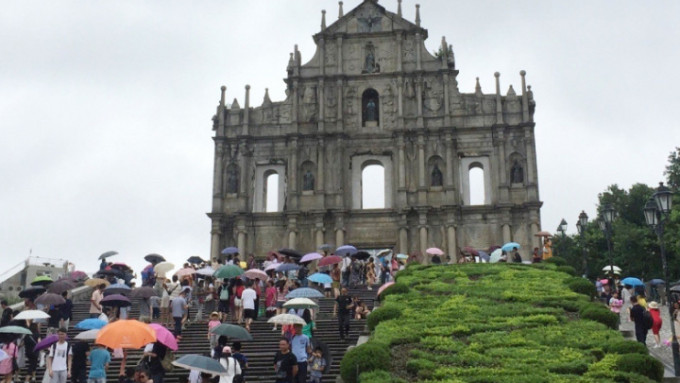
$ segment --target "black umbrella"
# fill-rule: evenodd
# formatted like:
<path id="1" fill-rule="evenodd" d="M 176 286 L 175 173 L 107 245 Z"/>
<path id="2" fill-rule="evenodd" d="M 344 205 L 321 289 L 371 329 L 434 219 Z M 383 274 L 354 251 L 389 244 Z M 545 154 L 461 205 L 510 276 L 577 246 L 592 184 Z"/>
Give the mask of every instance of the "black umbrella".
<path id="1" fill-rule="evenodd" d="M 676 284 L 678 285 L 675 285 L 671 287 L 670 286 L 670 291 L 675 292 L 680 292 L 680 284 Z"/>
<path id="2" fill-rule="evenodd" d="M 41 304 L 45 306 L 59 305 L 65 303 L 65 300 L 61 295 L 52 293 L 46 293 L 42 295 L 35 299 L 35 303 L 37 304 Z"/>
<path id="3" fill-rule="evenodd" d="M 188 262 L 192 264 L 199 264 L 205 262 L 203 259 L 198 256 L 192 256 L 188 258 L 187 261 Z"/>
<path id="4" fill-rule="evenodd" d="M 101 300 L 101 304 L 107 306 L 123 307 L 127 306 L 131 306 L 131 301 L 126 297 L 122 295 L 118 294 L 113 294 L 106 296 Z"/>
<path id="5" fill-rule="evenodd" d="M 99 256 L 99 260 L 103 260 L 104 259 L 118 254 L 118 252 L 114 251 L 107 251 Z"/>
<path id="6" fill-rule="evenodd" d="M 64 279 L 60 279 L 62 280 L 58 280 L 50 285 L 47 291 L 51 293 L 60 294 L 76 287 L 76 283 L 71 281 L 72 280 Z"/>
<path id="7" fill-rule="evenodd" d="M 19 293 L 19 297 L 24 298 L 29 298 L 33 299 L 38 296 L 45 292 L 46 290 L 44 287 L 40 286 L 34 286 L 36 287 L 32 287 L 25 289 Z"/>
<path id="8" fill-rule="evenodd" d="M 156 264 L 161 262 L 165 262 L 166 260 L 164 257 L 158 254 L 153 253 L 145 256 L 144 258 L 146 261 L 151 263 L 155 265 Z"/>
<path id="9" fill-rule="evenodd" d="M 124 273 L 120 270 L 114 269 L 111 269 L 107 270 L 101 270 L 97 271 L 95 275 L 106 276 L 113 275 L 111 276 L 121 277 L 123 274 Z"/>
<path id="10" fill-rule="evenodd" d="M 285 249 L 280 249 L 277 251 L 281 254 L 283 254 L 289 256 L 293 258 L 300 258 L 304 255 L 303 254 L 295 250 L 291 249 L 283 248 Z"/>
<path id="11" fill-rule="evenodd" d="M 364 251 L 358 251 L 357 253 L 352 256 L 359 260 L 367 260 L 371 256 L 368 252 Z"/>
<path id="12" fill-rule="evenodd" d="M 139 288 L 135 288 L 130 295 L 130 297 L 135 298 L 149 298 L 153 296 L 159 296 L 159 295 L 155 289 L 149 286 L 144 286 Z"/>

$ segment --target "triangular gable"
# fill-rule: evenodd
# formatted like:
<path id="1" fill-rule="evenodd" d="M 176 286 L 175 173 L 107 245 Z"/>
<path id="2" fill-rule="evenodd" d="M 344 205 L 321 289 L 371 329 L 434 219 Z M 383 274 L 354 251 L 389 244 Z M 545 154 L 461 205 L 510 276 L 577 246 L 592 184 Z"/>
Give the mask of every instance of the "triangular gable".
<path id="1" fill-rule="evenodd" d="M 423 30 L 422 28 L 406 20 L 394 13 L 390 12 L 373 0 L 365 0 L 351 11 L 326 28 L 327 29 L 316 35 L 342 33 L 349 33 L 347 34 L 360 33 L 385 32 L 395 30 Z"/>

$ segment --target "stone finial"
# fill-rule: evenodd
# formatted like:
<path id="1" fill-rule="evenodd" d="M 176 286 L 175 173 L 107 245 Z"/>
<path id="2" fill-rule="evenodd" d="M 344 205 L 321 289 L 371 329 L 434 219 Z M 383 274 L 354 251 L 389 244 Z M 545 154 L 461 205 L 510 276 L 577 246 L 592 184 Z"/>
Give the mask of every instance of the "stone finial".
<path id="1" fill-rule="evenodd" d="M 507 92 L 507 96 L 516 96 L 516 93 L 512 85 L 510 85 L 508 90 Z"/>
<path id="2" fill-rule="evenodd" d="M 322 14 L 321 27 L 322 31 L 326 29 L 326 12 L 325 10 L 321 10 Z"/>
<path id="3" fill-rule="evenodd" d="M 402 17 L 402 0 L 397 0 L 398 3 L 397 14 L 400 17 Z"/>
<path id="4" fill-rule="evenodd" d="M 225 96 L 227 87 L 223 85 L 222 87 L 221 85 L 221 92 L 220 105 L 223 106 L 225 105 Z"/>
<path id="5" fill-rule="evenodd" d="M 288 64 L 287 69 L 289 72 L 293 70 L 294 64 L 294 53 L 291 52 L 290 55 Z"/>
<path id="6" fill-rule="evenodd" d="M 481 88 L 480 81 L 479 82 L 479 77 L 476 77 L 476 81 L 475 90 L 476 95 L 480 96 L 483 95 Z"/>
<path id="7" fill-rule="evenodd" d="M 500 82 L 499 80 L 500 74 L 499 72 L 495 72 L 494 74 L 496 81 L 495 79 L 496 87 L 496 94 L 499 95 L 500 95 Z"/>
<path id="8" fill-rule="evenodd" d="M 297 44 L 295 44 L 294 47 L 294 55 L 295 53 L 294 60 L 295 66 L 300 66 L 301 64 L 301 55 Z"/>
<path id="9" fill-rule="evenodd" d="M 265 93 L 263 101 L 263 105 L 270 105 L 272 102 L 269 95 L 268 90 L 268 88 L 265 88 Z"/>
<path id="10" fill-rule="evenodd" d="M 417 26 L 419 26 L 421 25 L 420 10 L 420 4 L 416 4 L 416 15 L 415 22 Z"/>
<path id="11" fill-rule="evenodd" d="M 339 7 L 338 18 L 342 18 L 344 16 L 343 5 L 343 1 L 339 1 Z"/>
<path id="12" fill-rule="evenodd" d="M 494 73 L 496 84 L 496 123 L 501 124 L 503 123 L 502 102 L 500 91 L 500 81 L 499 79 L 500 75 L 499 71 Z"/>
<path id="13" fill-rule="evenodd" d="M 237 98 L 234 98 L 233 102 L 231 106 L 232 109 L 240 109 L 240 106 L 237 100 Z"/>

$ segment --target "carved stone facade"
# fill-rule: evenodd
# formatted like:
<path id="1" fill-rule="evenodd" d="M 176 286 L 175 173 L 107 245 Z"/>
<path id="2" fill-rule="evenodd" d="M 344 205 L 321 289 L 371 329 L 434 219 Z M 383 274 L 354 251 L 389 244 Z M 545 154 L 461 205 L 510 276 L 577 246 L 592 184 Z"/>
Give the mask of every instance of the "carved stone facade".
<path id="1" fill-rule="evenodd" d="M 215 152 L 212 222 L 211 256 L 218 257 L 221 249 L 229 245 L 259 256 L 283 246 L 311 252 L 323 243 L 350 244 L 364 248 L 391 248 L 406 254 L 435 246 L 441 248 L 455 259 L 464 245 L 482 249 L 512 240 L 521 243 L 526 260 L 538 243 L 533 234 L 540 230 L 540 207 L 533 120 L 535 101 L 526 88 L 524 71 L 520 72 L 521 94 L 510 88 L 506 95 L 500 95 L 500 74 L 496 73 L 496 93 L 484 94 L 478 82 L 474 93 L 460 93 L 452 47 L 443 39 L 437 58 L 424 47 L 429 32 L 420 26 L 419 14 L 414 24 L 402 18 L 401 11 L 391 13 L 373 0 L 367 0 L 326 28 L 324 18 L 321 31 L 313 36 L 318 49 L 309 62 L 303 64 L 297 45 L 287 65 L 287 99 L 273 103 L 267 94 L 261 107 L 251 107 L 248 86 L 242 109 L 236 100 L 227 108 L 225 86 L 213 120 Z M 365 165 L 381 164 L 385 172 L 385 209 L 361 209 L 361 173 Z M 483 204 L 471 205 L 469 174 L 471 169 L 483 169 L 484 189 Z M 277 174 L 279 202 L 275 212 L 265 212 L 268 175 Z"/>

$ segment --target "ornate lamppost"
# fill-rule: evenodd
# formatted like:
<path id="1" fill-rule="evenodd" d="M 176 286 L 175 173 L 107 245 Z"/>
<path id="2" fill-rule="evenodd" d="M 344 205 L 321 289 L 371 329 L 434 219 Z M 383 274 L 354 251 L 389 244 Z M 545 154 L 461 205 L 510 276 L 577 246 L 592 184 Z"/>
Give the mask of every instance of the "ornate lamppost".
<path id="1" fill-rule="evenodd" d="M 566 234 L 566 230 L 568 229 L 568 225 L 564 218 L 562 219 L 557 229 L 555 230 L 561 234 L 562 240 L 561 238 L 560 250 L 558 255 L 562 257 L 564 257 L 565 242 Z"/>
<path id="2" fill-rule="evenodd" d="M 584 278 L 587 278 L 589 273 L 585 243 L 585 233 L 588 221 L 588 215 L 583 210 L 579 216 L 576 226 L 581 238 L 583 259 L 584 267 L 584 275 L 583 273 Z"/>
<path id="3" fill-rule="evenodd" d="M 665 224 L 667 223 L 672 206 L 672 192 L 661 183 L 644 208 L 644 213 L 646 222 L 657 235 L 659 243 L 665 284 L 666 296 L 670 299 L 669 275 L 668 270 L 664 239 L 663 239 Z M 675 326 L 671 325 L 672 337 L 672 348 L 675 376 L 680 376 L 680 347 L 676 337 Z M 667 300 L 668 309 L 671 321 L 673 317 L 673 305 Z"/>
<path id="4" fill-rule="evenodd" d="M 603 207 L 602 212 L 602 216 L 603 220 L 599 221 L 600 227 L 605 235 L 607 243 L 608 252 L 610 264 L 610 269 L 612 284 L 612 293 L 617 291 L 617 287 L 615 283 L 613 283 L 614 279 L 614 265 L 613 258 L 611 241 L 612 229 L 612 223 L 615 219 L 616 213 L 612 205 L 608 204 Z"/>

